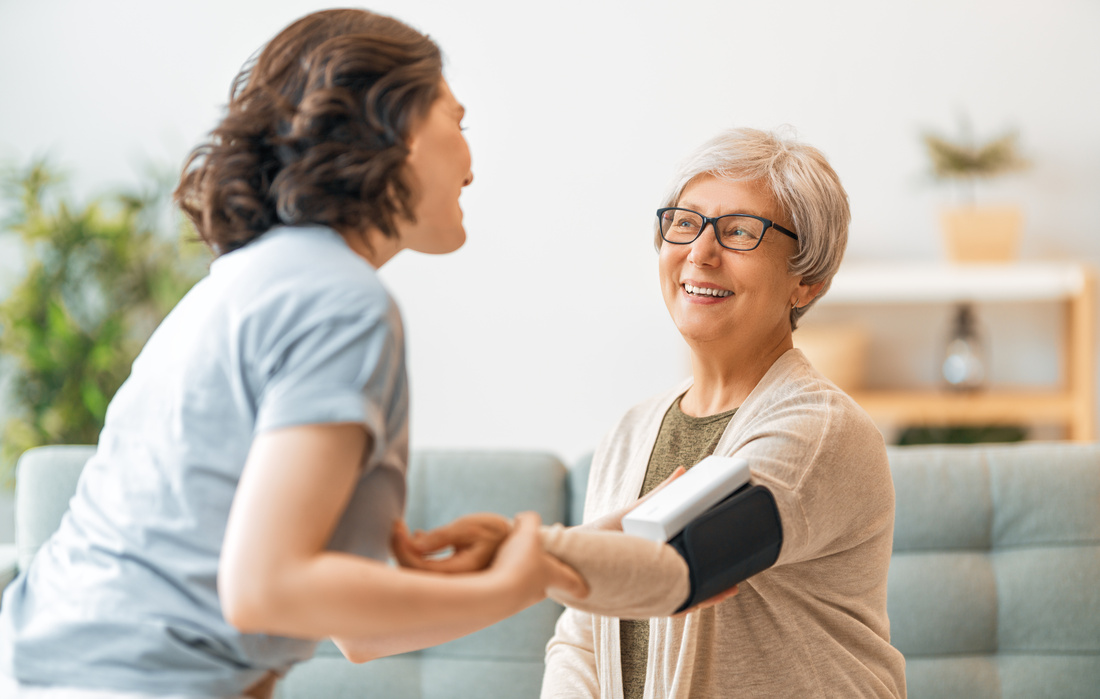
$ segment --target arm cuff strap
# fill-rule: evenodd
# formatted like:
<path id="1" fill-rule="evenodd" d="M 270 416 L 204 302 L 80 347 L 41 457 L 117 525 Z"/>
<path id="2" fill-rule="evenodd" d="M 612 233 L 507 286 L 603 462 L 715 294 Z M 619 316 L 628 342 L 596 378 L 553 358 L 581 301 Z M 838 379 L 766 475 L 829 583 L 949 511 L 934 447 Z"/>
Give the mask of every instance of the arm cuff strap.
<path id="1" fill-rule="evenodd" d="M 692 521 L 668 543 L 678 551 L 688 564 L 690 579 L 691 593 L 678 612 L 696 605 L 773 565 L 778 558 L 782 542 L 782 530 L 778 511 L 774 498 L 768 489 L 758 485 L 746 485 Z"/>

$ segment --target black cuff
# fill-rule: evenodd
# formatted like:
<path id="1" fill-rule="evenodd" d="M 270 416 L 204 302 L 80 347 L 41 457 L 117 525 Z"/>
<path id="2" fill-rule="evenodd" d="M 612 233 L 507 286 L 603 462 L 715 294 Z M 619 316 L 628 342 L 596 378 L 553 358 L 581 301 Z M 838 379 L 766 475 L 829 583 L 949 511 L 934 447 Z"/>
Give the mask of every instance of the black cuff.
<path id="1" fill-rule="evenodd" d="M 782 542 L 782 530 L 779 515 L 774 498 L 768 489 L 757 485 L 746 485 L 692 521 L 678 534 L 668 542 L 683 556 L 689 567 L 691 591 L 687 601 L 676 612 L 682 611 L 726 590 L 738 583 L 770 567 L 778 558 Z"/>

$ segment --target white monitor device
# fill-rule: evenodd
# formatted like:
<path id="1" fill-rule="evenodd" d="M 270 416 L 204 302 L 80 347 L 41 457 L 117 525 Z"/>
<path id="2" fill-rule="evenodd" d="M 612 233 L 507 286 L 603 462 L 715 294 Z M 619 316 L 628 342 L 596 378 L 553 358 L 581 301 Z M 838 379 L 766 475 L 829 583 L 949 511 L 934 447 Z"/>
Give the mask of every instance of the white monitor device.
<path id="1" fill-rule="evenodd" d="M 635 508 L 622 518 L 622 528 L 625 533 L 660 542 L 666 542 L 677 534 L 691 521 L 747 483 L 750 477 L 749 463 L 744 459 L 737 457 L 708 456 Z"/>

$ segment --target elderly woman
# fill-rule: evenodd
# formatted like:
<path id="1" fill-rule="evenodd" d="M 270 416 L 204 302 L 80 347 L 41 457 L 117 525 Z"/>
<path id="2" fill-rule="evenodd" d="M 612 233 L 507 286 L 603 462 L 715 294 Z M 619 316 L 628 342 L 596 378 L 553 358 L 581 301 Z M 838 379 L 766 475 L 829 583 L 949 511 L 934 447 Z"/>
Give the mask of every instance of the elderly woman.
<path id="1" fill-rule="evenodd" d="M 543 697 L 826 697 L 902 697 L 905 693 L 903 656 L 890 645 L 885 589 L 892 542 L 894 495 L 883 439 L 864 411 L 825 377 L 793 346 L 792 334 L 800 317 L 827 289 L 845 250 L 849 214 L 846 193 L 822 153 L 810 146 L 757 130 L 735 128 L 710 141 L 688 159 L 656 219 L 660 286 L 669 314 L 691 350 L 692 379 L 630 410 L 599 446 L 593 459 L 585 510 L 585 522 L 613 520 L 680 466 L 691 466 L 710 454 L 743 456 L 751 465 L 751 481 L 771 494 L 783 544 L 772 566 L 741 583 L 739 594 L 682 615 L 633 621 L 567 608 L 547 649 Z M 601 584 L 594 583 L 590 566 L 576 566 L 592 585 L 592 600 L 601 598 Z"/>

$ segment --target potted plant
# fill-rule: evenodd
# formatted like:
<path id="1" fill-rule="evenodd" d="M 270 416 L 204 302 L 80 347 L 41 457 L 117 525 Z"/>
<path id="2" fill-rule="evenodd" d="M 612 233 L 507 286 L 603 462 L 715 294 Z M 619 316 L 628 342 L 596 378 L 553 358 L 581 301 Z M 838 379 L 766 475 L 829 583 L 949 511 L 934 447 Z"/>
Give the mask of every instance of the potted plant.
<path id="1" fill-rule="evenodd" d="M 954 262 L 1004 262 L 1016 259 L 1022 225 L 1022 217 L 1019 207 L 1014 205 L 977 205 L 977 183 L 1027 168 L 1030 164 L 1019 155 L 1017 133 L 1010 132 L 982 143 L 977 142 L 964 124 L 961 138 L 954 140 L 933 132 L 924 132 L 922 139 L 931 162 L 933 178 L 956 185 L 961 194 L 962 204 L 946 208 L 940 214 L 948 257 Z"/>
<path id="2" fill-rule="evenodd" d="M 0 179 L 9 214 L 2 229 L 18 234 L 25 251 L 25 276 L 0 303 L 0 369 L 9 384 L 5 402 L 9 415 L 0 432 L 0 485 L 11 485 L 15 460 L 27 448 L 54 443 L 96 443 L 109 401 L 128 374 L 134 358 L 157 324 L 205 271 L 209 258 L 196 236 L 167 205 L 168 178 L 153 176 L 147 191 L 136 194 L 113 193 L 81 206 L 75 203 L 62 191 L 60 178 L 42 161 L 21 170 L 13 170 Z"/>

